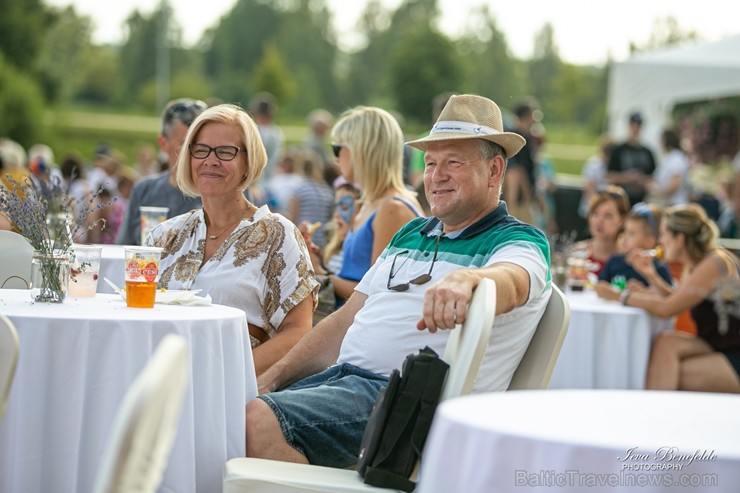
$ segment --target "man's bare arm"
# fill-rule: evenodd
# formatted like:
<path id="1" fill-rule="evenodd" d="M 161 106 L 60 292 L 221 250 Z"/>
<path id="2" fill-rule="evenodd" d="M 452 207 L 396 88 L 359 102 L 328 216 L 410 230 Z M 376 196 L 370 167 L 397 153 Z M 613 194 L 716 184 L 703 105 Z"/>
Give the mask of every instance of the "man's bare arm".
<path id="1" fill-rule="evenodd" d="M 365 303 L 367 296 L 356 291 L 343 306 L 320 322 L 293 347 L 288 353 L 265 372 L 257 381 L 259 394 L 276 390 L 308 376 L 322 371 L 336 362 L 343 339 L 355 316 Z"/>

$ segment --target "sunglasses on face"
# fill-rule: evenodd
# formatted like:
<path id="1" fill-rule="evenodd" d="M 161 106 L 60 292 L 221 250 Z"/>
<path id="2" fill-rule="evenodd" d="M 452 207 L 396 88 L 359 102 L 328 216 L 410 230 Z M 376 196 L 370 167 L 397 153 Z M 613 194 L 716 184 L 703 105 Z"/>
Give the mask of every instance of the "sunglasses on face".
<path id="1" fill-rule="evenodd" d="M 345 147 L 341 144 L 332 144 L 332 149 L 333 153 L 336 158 L 340 158 L 339 157 L 342 147 Z"/>
<path id="2" fill-rule="evenodd" d="M 234 146 L 219 146 L 214 148 L 204 144 L 191 144 L 189 147 L 189 151 L 191 156 L 198 159 L 206 159 L 213 151 L 217 158 L 223 161 L 230 161 L 234 159 L 240 151 L 246 153 L 246 149 L 238 148 Z"/>
<path id="3" fill-rule="evenodd" d="M 405 250 L 397 253 L 394 257 L 392 262 L 388 280 L 387 283 L 387 289 L 398 292 L 407 291 L 410 287 L 410 285 L 422 285 L 430 281 L 432 277 L 431 275 L 437 258 L 438 250 L 441 234 L 436 237 L 435 248 L 433 258 L 428 272 L 404 283 L 391 285 L 391 282 L 398 272 L 394 273 L 395 265 L 398 256 L 404 254 L 408 254 L 410 250 Z M 408 257 L 401 266 L 402 267 L 408 259 Z"/>
<path id="4" fill-rule="evenodd" d="M 167 109 L 165 116 L 166 123 L 169 123 L 176 119 L 188 127 L 199 113 L 206 109 L 206 103 L 198 100 L 190 100 L 192 101 L 187 101 L 176 103 Z"/>

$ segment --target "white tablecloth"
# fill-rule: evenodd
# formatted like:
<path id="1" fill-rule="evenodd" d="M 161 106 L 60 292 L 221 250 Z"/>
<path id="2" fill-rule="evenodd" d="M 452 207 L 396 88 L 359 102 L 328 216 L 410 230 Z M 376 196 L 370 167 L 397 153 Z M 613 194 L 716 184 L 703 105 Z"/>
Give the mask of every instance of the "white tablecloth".
<path id="1" fill-rule="evenodd" d="M 566 295 L 570 304 L 571 316 L 569 328 L 550 382 L 550 389 L 568 388 L 617 389 L 643 389 L 649 359 L 652 340 L 659 331 L 672 329 L 673 323 L 672 319 L 662 319 L 650 316 L 643 309 L 623 306 L 619 303 L 600 299 L 593 290 L 581 292 L 566 291 Z"/>
<path id="2" fill-rule="evenodd" d="M 19 363 L 6 414 L 0 425 L 0 491 L 7 493 L 67 493 L 91 491 L 114 417 L 128 387 L 166 334 L 177 333 L 187 338 L 190 353 L 191 375 L 176 438 L 160 492 L 220 492 L 224 463 L 230 458 L 245 455 L 244 432 L 244 404 L 256 396 L 256 381 L 244 311 L 218 305 L 203 307 L 157 305 L 152 309 L 129 309 L 119 296 L 100 294 L 88 299 L 69 299 L 61 304 L 31 304 L 29 290 L 0 290 L 0 312 L 15 322 L 20 338 Z"/>
<path id="3" fill-rule="evenodd" d="M 124 287 L 125 283 L 125 262 L 123 246 L 119 245 L 102 245 L 100 275 L 97 288 L 97 293 L 114 293 L 113 289 L 102 279 L 106 277 L 120 287 Z"/>
<path id="4" fill-rule="evenodd" d="M 550 390 L 546 391 L 516 391 L 475 395 L 449 400 L 440 405 L 422 458 L 419 493 L 514 493 L 531 492 L 554 493 L 638 492 L 642 493 L 682 491 L 700 493 L 722 492 L 737 493 L 740 482 L 740 396 L 708 393 L 600 390 Z"/>

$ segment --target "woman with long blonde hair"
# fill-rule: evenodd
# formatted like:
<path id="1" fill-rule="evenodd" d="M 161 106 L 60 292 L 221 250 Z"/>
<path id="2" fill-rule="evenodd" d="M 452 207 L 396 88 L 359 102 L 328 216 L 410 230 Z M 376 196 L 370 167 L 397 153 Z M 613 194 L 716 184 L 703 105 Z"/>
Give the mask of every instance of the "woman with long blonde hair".
<path id="1" fill-rule="evenodd" d="M 358 186 L 361 192 L 360 205 L 343 245 L 343 263 L 341 271 L 330 277 L 338 297 L 346 299 L 351 295 L 356 285 L 388 244 L 393 235 L 405 224 L 412 219 L 422 215 L 421 208 L 413 192 L 407 189 L 402 179 L 402 168 L 404 141 L 403 134 L 397 121 L 391 114 L 380 108 L 360 106 L 345 112 L 332 129 L 333 148 L 341 173 L 347 181 Z"/>

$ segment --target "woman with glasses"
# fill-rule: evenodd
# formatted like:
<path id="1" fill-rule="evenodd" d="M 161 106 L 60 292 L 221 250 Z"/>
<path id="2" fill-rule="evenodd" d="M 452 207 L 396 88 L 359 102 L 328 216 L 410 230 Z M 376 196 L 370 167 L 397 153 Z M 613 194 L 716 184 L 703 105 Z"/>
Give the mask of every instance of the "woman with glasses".
<path id="1" fill-rule="evenodd" d="M 296 226 L 283 216 L 269 212 L 268 206 L 256 207 L 245 198 L 244 190 L 257 180 L 265 167 L 267 156 L 254 121 L 243 109 L 228 103 L 205 110 L 192 124 L 185 139 L 177 164 L 177 183 L 185 195 L 201 197 L 203 208 L 175 217 L 157 226 L 146 243 L 164 248 L 161 264 L 160 287 L 170 289 L 201 289 L 210 295 L 215 303 L 238 307 L 246 312 L 257 375 L 261 374 L 290 349 L 312 327 L 312 314 L 316 299 L 318 284 L 314 277 L 307 249 Z"/>
<path id="2" fill-rule="evenodd" d="M 360 204 L 343 244 L 343 264 L 340 273 L 329 276 L 339 298 L 348 299 L 355 287 L 388 244 L 395 233 L 406 223 L 416 217 L 422 216 L 421 208 L 413 192 L 407 189 L 403 181 L 402 170 L 404 139 L 400 126 L 391 114 L 379 108 L 369 107 L 357 107 L 346 112 L 334 126 L 331 133 L 334 143 L 332 147 L 340 170 L 345 180 L 358 186 L 361 192 Z"/>
<path id="3" fill-rule="evenodd" d="M 619 293 L 607 287 L 596 290 L 605 299 L 619 300 L 625 305 L 643 308 L 652 315 L 667 318 L 689 309 L 697 327 L 697 336 L 679 332 L 664 332 L 658 335 L 654 343 L 647 373 L 646 388 L 650 389 L 722 392 L 740 392 L 740 284 L 737 259 L 731 253 L 717 246 L 718 232 L 716 225 L 698 204 L 676 205 L 666 210 L 660 226 L 660 243 L 664 246 L 666 260 L 681 262 L 685 272 L 674 291 L 666 297 L 654 293 L 626 290 Z"/>
<path id="4" fill-rule="evenodd" d="M 619 252 L 618 239 L 623 230 L 625 219 L 630 208 L 629 201 L 625 192 L 621 187 L 611 185 L 597 191 L 592 197 L 589 205 L 588 216 L 588 225 L 591 239 L 573 245 L 574 251 L 582 251 L 592 266 L 591 271 L 598 276 L 608 259 Z"/>

